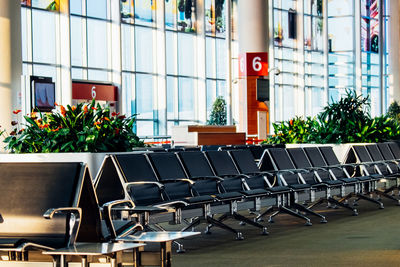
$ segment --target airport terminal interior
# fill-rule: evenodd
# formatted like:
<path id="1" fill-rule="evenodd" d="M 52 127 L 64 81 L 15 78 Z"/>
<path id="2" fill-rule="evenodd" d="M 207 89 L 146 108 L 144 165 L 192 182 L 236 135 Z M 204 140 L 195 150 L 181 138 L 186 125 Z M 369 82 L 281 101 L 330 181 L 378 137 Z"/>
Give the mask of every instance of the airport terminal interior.
<path id="1" fill-rule="evenodd" d="M 400 5 L 399 0 L 0 0 L 0 140 L 0 266 L 32 267 L 97 266 L 310 266 L 400 266 L 399 218 L 400 214 L 400 104 Z"/>

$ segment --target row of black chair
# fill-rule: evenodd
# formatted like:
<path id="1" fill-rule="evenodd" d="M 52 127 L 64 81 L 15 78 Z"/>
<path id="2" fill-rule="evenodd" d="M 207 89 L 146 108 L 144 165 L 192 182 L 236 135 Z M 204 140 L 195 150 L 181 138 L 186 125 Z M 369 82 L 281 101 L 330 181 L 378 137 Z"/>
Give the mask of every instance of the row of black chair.
<path id="1" fill-rule="evenodd" d="M 326 217 L 312 210 L 316 205 L 325 202 L 351 210 L 353 215 L 357 215 L 357 210 L 348 203 L 349 198 L 362 199 L 375 203 L 382 209 L 383 203 L 369 196 L 373 193 L 377 193 L 376 184 L 384 175 L 369 173 L 355 176 L 352 170 L 368 166 L 353 164 L 344 165 L 340 163 L 331 147 L 307 147 L 290 149 L 278 148 L 269 148 L 264 151 L 258 166 L 251 151 L 247 148 L 217 151 L 181 151 L 173 153 L 157 153 L 109 155 L 104 162 L 103 168 L 96 180 L 96 189 L 101 203 L 120 198 L 130 199 L 136 204 L 137 213 L 145 214 L 143 223 L 149 227 L 163 221 L 184 222 L 189 224 L 181 230 L 187 230 L 197 225 L 202 221 L 209 223 L 206 232 L 214 225 L 235 233 L 238 240 L 242 238 L 241 232 L 222 223 L 226 219 L 231 217 L 259 228 L 266 234 L 266 226 L 241 215 L 237 211 L 248 209 L 257 214 L 256 220 L 276 210 L 270 217 L 270 223 L 281 211 L 305 220 L 307 225 L 311 225 L 311 220 L 299 211 L 320 217 L 322 222 L 326 222 Z M 218 219 L 213 218 L 217 213 L 221 215 Z M 261 207 L 269 207 L 262 213 Z M 352 168 L 349 174 L 348 166 Z"/>

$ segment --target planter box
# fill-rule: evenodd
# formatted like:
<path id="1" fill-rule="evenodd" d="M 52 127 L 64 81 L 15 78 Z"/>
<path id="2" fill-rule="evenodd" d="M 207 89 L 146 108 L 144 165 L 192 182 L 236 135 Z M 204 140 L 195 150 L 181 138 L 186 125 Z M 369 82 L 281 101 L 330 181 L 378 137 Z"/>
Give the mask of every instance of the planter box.
<path id="1" fill-rule="evenodd" d="M 93 153 L 88 152 L 66 153 L 40 153 L 14 154 L 4 153 L 0 154 L 0 162 L 82 162 L 87 163 L 92 179 L 95 179 L 106 155 L 111 154 L 120 154 L 124 153 L 126 154 L 139 153 L 143 153 L 143 151 L 134 151 L 130 152 L 115 152 Z"/>

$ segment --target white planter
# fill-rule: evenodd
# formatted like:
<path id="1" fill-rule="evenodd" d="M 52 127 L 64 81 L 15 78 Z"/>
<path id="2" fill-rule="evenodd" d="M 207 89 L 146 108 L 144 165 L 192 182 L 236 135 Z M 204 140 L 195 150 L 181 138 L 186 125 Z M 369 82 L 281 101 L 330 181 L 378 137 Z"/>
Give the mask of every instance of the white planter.
<path id="1" fill-rule="evenodd" d="M 88 152 L 66 153 L 34 153 L 18 154 L 14 154 L 4 153 L 0 154 L 0 162 L 82 162 L 87 163 L 92 179 L 96 179 L 95 178 L 99 170 L 106 155 L 111 154 L 122 154 L 143 153 L 143 151 L 134 151 L 130 152 L 116 152 L 92 153 Z"/>

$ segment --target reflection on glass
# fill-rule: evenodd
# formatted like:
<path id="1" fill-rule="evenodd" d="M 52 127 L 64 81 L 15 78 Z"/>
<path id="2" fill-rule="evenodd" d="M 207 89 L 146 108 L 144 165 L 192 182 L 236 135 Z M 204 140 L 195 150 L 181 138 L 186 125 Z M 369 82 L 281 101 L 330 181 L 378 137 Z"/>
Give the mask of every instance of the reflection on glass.
<path id="1" fill-rule="evenodd" d="M 238 24 L 237 26 L 238 17 L 237 0 L 232 0 L 232 4 L 231 2 L 232 7 L 231 14 L 232 14 L 231 21 L 231 26 L 232 38 L 233 40 L 237 40 L 237 34 Z"/>
<path id="2" fill-rule="evenodd" d="M 225 24 L 225 0 L 206 0 L 205 5 L 205 16 L 206 30 L 206 34 L 221 36 L 223 36 L 225 32 L 226 25 Z"/>
<path id="3" fill-rule="evenodd" d="M 123 22 L 130 23 L 134 23 L 134 0 L 122 0 L 120 1 L 121 15 L 121 21 Z"/>
<path id="4" fill-rule="evenodd" d="M 206 99 L 207 117 L 207 119 L 211 111 L 214 100 L 215 102 L 216 96 L 216 81 L 207 79 L 206 84 Z"/>
<path id="5" fill-rule="evenodd" d="M 60 0 L 22 0 L 21 3 L 23 5 L 27 6 L 31 6 L 37 8 L 45 9 L 51 11 L 59 11 L 60 5 Z"/>
<path id="6" fill-rule="evenodd" d="M 195 32 L 196 28 L 195 21 L 196 23 L 196 16 L 195 18 L 196 8 L 196 0 L 177 0 L 178 2 L 177 8 L 178 14 L 178 16 L 177 27 L 179 31 L 190 32 Z"/>
<path id="7" fill-rule="evenodd" d="M 213 0 L 206 0 L 205 3 L 205 18 L 206 30 L 206 34 L 210 34 L 214 35 L 215 33 L 215 10 Z"/>
<path id="8" fill-rule="evenodd" d="M 378 15 L 379 17 L 378 6 L 378 0 L 362 0 L 361 3 L 361 46 L 362 50 L 375 53 L 379 53 L 379 20 Z"/>
<path id="9" fill-rule="evenodd" d="M 156 0 L 135 0 L 135 4 L 134 8 L 135 14 L 135 22 L 136 24 L 147 25 L 152 25 L 155 20 Z"/>
<path id="10" fill-rule="evenodd" d="M 176 29 L 176 25 L 177 21 L 176 22 L 177 14 L 177 0 L 165 0 L 165 22 L 166 28 L 172 29 Z"/>

